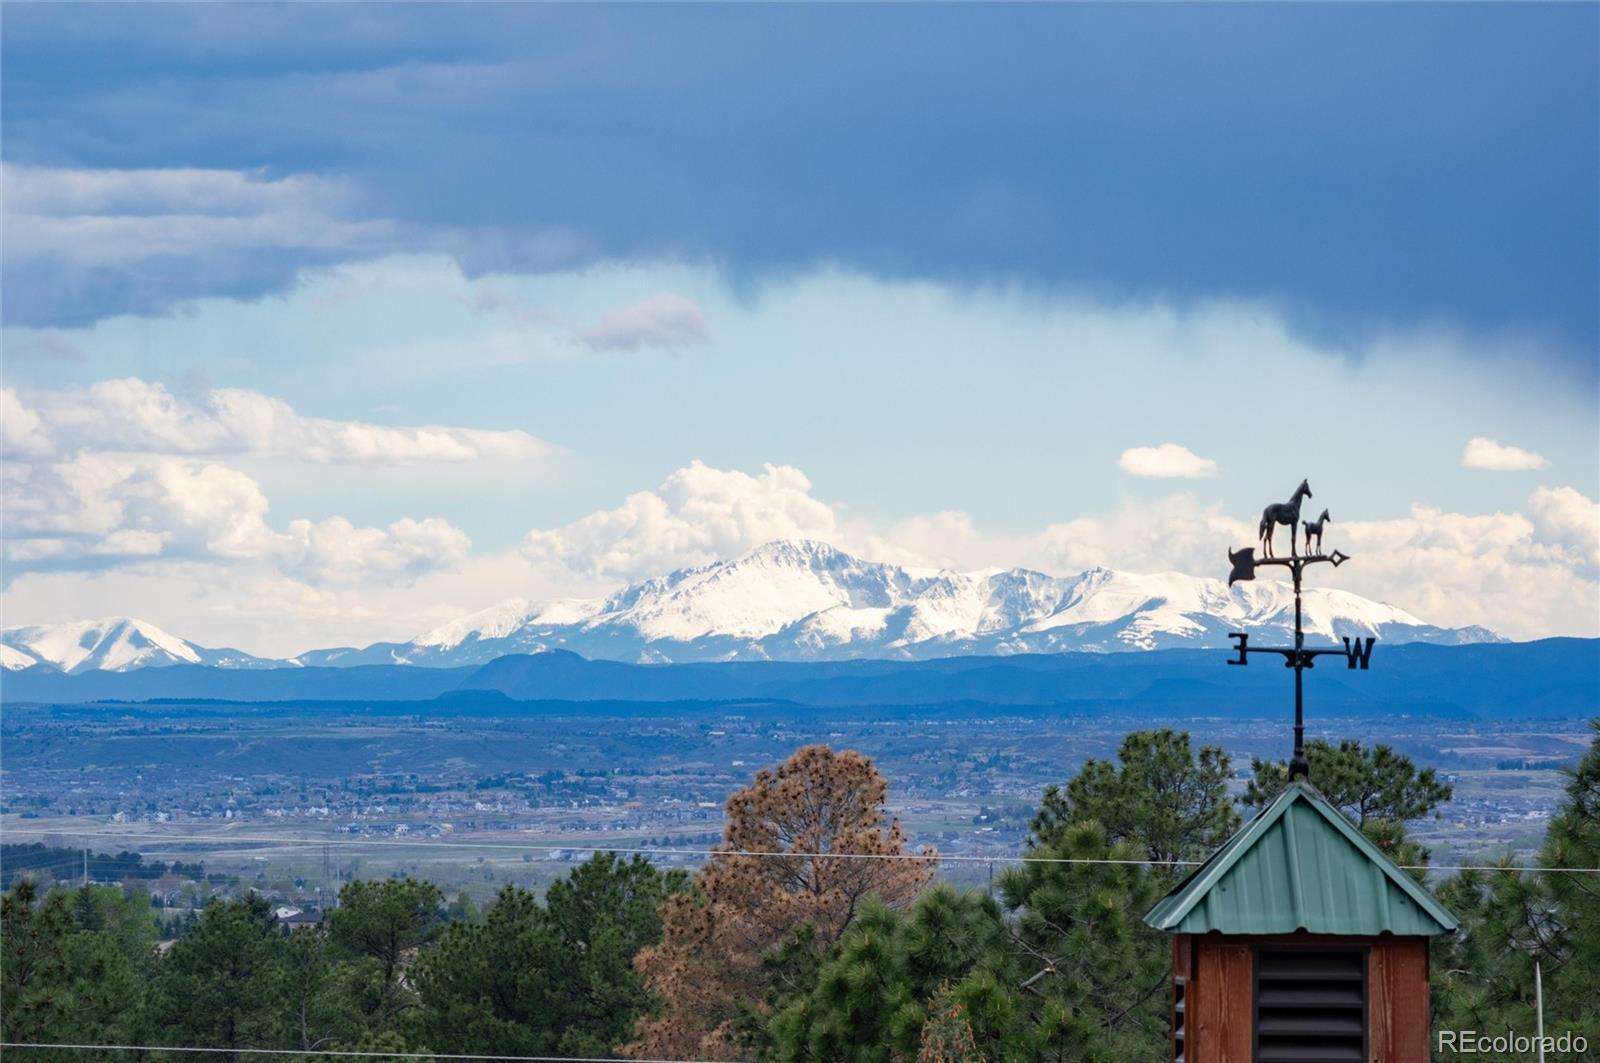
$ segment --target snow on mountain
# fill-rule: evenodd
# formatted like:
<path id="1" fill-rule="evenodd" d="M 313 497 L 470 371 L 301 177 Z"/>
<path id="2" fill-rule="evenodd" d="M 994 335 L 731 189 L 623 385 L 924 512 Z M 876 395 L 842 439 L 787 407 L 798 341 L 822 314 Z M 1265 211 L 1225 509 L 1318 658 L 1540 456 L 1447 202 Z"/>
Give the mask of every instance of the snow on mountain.
<path id="1" fill-rule="evenodd" d="M 565 624 L 578 622 L 592 615 L 598 608 L 599 600 L 557 599 L 542 603 L 532 603 L 522 598 L 510 598 L 484 610 L 458 618 L 413 640 L 412 645 L 443 650 L 453 649 L 470 640 L 489 640 L 509 637 L 530 624 Z"/>
<path id="2" fill-rule="evenodd" d="M 27 652 L 0 642 L 0 668 L 8 671 L 24 669 L 41 663 L 38 658 Z"/>
<path id="3" fill-rule="evenodd" d="M 486 609 L 460 617 L 412 640 L 412 644 L 418 647 L 430 647 L 446 650 L 454 648 L 470 638 L 485 639 L 502 638 L 515 632 L 531 619 L 536 610 L 523 598 L 511 598 Z"/>
<path id="4" fill-rule="evenodd" d="M 822 543 L 781 541 L 769 544 L 740 559 L 676 573 L 635 585 L 608 599 L 588 624 L 601 620 L 612 626 L 623 625 L 650 641 L 687 642 L 712 636 L 756 640 L 768 637 L 801 620 L 838 607 L 868 610 L 906 604 L 916 597 L 921 588 L 909 586 L 905 570 L 861 561 Z"/>
<path id="5" fill-rule="evenodd" d="M 13 670 L 43 662 L 64 671 L 113 670 L 186 662 L 241 667 L 392 665 L 451 666 L 482 664 L 502 656 L 565 649 L 590 658 L 658 663 L 727 660 L 913 659 L 970 654 L 1130 651 L 1182 647 L 1226 647 L 1231 630 L 1287 641 L 1293 626 L 1293 594 L 1288 583 L 1266 580 L 1236 584 L 1175 573 L 1133 574 L 1098 568 L 1062 578 L 1024 569 L 959 572 L 864 561 L 823 543 L 788 539 L 767 544 L 744 556 L 641 581 L 602 599 L 560 599 L 539 603 L 515 597 L 446 623 L 409 641 L 315 650 L 288 661 L 266 660 L 227 650 L 206 650 L 140 621 L 123 619 L 0 631 L 0 665 Z M 1315 640 L 1373 636 L 1387 642 L 1465 643 L 1499 640 L 1483 628 L 1439 628 L 1399 608 L 1338 590 L 1313 587 L 1303 595 L 1304 630 Z"/>
<path id="6" fill-rule="evenodd" d="M 477 612 L 457 618 L 404 643 L 379 643 L 363 648 L 344 647 L 310 651 L 292 659 L 297 665 L 346 667 L 360 665 L 410 664 L 443 666 L 485 663 L 505 654 L 541 652 L 554 646 L 545 636 L 555 629 L 583 622 L 600 610 L 602 600 L 560 599 L 534 603 L 522 598 L 510 598 Z"/>
<path id="7" fill-rule="evenodd" d="M 1211 620 L 1227 621 L 1231 630 L 1293 630 L 1293 593 L 1289 583 L 1272 580 L 1236 584 L 1231 590 L 1222 580 L 1191 577 L 1174 572 L 1140 575 L 1096 569 L 1084 574 L 1068 602 L 1049 616 L 1026 627 L 1032 633 L 1081 626 L 1121 625 L 1118 638 L 1130 648 L 1153 648 L 1172 639 L 1204 638 Z M 1307 635 L 1334 639 L 1349 635 L 1378 635 L 1382 629 L 1416 629 L 1417 633 L 1439 631 L 1408 612 L 1340 590 L 1309 587 L 1303 595 L 1302 625 Z M 1474 638 L 1441 639 L 1429 637 L 1422 641 L 1480 641 Z"/>
<path id="8" fill-rule="evenodd" d="M 121 671 L 142 666 L 199 662 L 202 656 L 195 647 L 149 623 L 129 617 L 56 625 L 8 628 L 0 632 L 0 641 L 62 671 L 73 672 L 96 670 Z"/>
<path id="9" fill-rule="evenodd" d="M 23 626 L 0 629 L 0 665 L 9 671 L 43 664 L 70 674 L 97 670 L 125 671 L 137 668 L 183 664 L 208 664 L 223 667 L 268 667 L 280 664 L 229 649 L 213 650 L 200 647 L 147 622 L 132 618 L 114 618 L 54 625 Z"/>
<path id="10" fill-rule="evenodd" d="M 1293 626 L 1293 596 L 1288 584 L 1270 581 L 1236 584 L 1175 573 L 1129 574 L 1098 568 L 1066 578 L 1020 569 L 966 573 L 863 561 L 824 543 L 792 540 L 772 542 L 742 557 L 635 583 L 603 600 L 564 600 L 540 605 L 515 598 L 459 619 L 404 644 L 382 644 L 357 653 L 348 663 L 388 661 L 435 665 L 479 664 L 503 655 L 561 648 L 594 658 L 653 662 L 769 659 L 918 658 L 963 654 L 1128 650 L 1227 645 L 1227 632 L 1239 630 L 1285 638 Z M 1307 634 L 1327 639 L 1371 635 L 1388 641 L 1473 642 L 1497 638 L 1483 629 L 1440 629 L 1398 608 L 1341 591 L 1317 588 L 1305 592 L 1303 615 Z"/>

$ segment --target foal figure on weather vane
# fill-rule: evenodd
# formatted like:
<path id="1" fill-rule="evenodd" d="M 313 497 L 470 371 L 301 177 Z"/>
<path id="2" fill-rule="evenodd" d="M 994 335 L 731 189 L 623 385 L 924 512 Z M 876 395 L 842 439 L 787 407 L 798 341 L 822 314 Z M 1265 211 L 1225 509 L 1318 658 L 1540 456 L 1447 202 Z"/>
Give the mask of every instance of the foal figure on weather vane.
<path id="1" fill-rule="evenodd" d="M 1328 509 L 1324 509 L 1316 521 L 1301 522 L 1304 530 L 1304 541 L 1307 547 L 1308 553 L 1312 552 L 1312 540 L 1316 539 L 1316 552 L 1320 554 L 1322 547 L 1322 537 L 1325 525 L 1331 521 Z"/>

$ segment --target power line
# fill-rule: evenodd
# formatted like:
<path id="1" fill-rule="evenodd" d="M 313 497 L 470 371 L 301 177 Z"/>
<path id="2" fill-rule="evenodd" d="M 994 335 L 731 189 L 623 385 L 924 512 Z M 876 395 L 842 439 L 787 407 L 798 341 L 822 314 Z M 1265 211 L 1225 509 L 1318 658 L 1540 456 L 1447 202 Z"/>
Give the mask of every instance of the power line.
<path id="1" fill-rule="evenodd" d="M 1203 861 L 1183 860 L 1045 857 L 1022 854 L 813 853 L 688 848 L 606 846 L 571 843 L 410 841 L 390 838 L 344 838 L 334 835 L 309 838 L 187 835 L 145 835 L 39 828 L 6 829 L 7 833 L 47 836 L 133 839 L 157 848 L 163 843 L 205 844 L 219 850 L 239 845 L 265 845 L 289 848 L 306 848 L 332 844 L 356 847 L 400 847 L 414 849 L 577 852 L 625 855 L 776 858 L 793 859 L 805 857 L 868 860 L 911 860 L 986 864 L 995 862 L 1018 863 L 1155 866 L 1174 867 L 1197 866 Z M 1482 871 L 1557 872 L 1600 874 L 1600 867 L 1548 867 L 1517 865 L 1422 864 L 1397 866 L 1404 870 L 1439 871 Z"/>
<path id="2" fill-rule="evenodd" d="M 510 1055 L 489 1055 L 428 1052 L 402 1052 L 374 1050 L 271 1049 L 238 1047 L 229 1048 L 153 1045 L 0 1042 L 0 1048 L 100 1051 L 158 1051 L 165 1052 L 294 1056 L 318 1056 L 352 1058 L 378 1057 L 396 1059 L 498 1061 L 502 1063 L 707 1063 L 707 1061 L 663 1059 L 631 1060 L 618 1057 L 589 1057 Z"/>
<path id="3" fill-rule="evenodd" d="M 151 843 L 174 842 L 189 844 L 207 844 L 215 848 L 231 848 L 234 844 L 267 845 L 294 848 L 302 848 L 333 844 L 360 847 L 394 847 L 450 850 L 459 849 L 605 853 L 623 855 L 721 856 L 792 859 L 806 857 L 865 860 L 902 860 L 986 863 L 997 861 L 1151 866 L 1195 865 L 1198 861 L 1175 860 L 1063 858 L 1005 854 L 993 855 L 957 854 L 878 853 L 765 851 L 655 847 L 598 846 L 575 843 L 469 842 L 407 841 L 389 838 L 362 838 L 346 839 L 335 836 L 317 838 L 221 837 L 198 835 L 133 836 L 122 834 L 38 828 L 14 832 L 42 836 L 113 838 L 134 837 Z"/>

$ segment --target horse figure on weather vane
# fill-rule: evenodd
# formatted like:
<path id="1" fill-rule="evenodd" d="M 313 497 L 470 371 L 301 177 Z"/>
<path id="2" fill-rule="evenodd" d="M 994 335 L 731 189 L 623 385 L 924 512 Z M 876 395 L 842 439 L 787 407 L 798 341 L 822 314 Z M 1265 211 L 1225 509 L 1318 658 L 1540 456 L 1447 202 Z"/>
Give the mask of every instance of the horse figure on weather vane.
<path id="1" fill-rule="evenodd" d="M 1307 480 L 1303 480 L 1288 502 L 1271 504 L 1264 509 L 1258 531 L 1258 539 L 1262 546 L 1266 558 L 1274 557 L 1273 536 L 1275 525 L 1286 525 L 1290 528 L 1291 540 L 1291 557 L 1296 554 L 1296 534 L 1299 524 L 1302 499 L 1313 497 Z"/>
<path id="2" fill-rule="evenodd" d="M 1308 776 L 1309 766 L 1304 753 L 1303 672 L 1314 667 L 1315 657 L 1336 654 L 1345 656 L 1348 668 L 1367 670 L 1375 638 L 1343 637 L 1343 648 L 1330 647 L 1306 648 L 1302 622 L 1302 573 L 1311 564 L 1327 562 L 1337 567 L 1350 558 L 1337 550 L 1323 555 L 1322 536 L 1324 525 L 1332 520 L 1325 509 L 1316 522 L 1304 522 L 1306 555 L 1299 555 L 1295 542 L 1302 500 L 1313 496 L 1308 482 L 1303 480 L 1287 503 L 1275 503 L 1264 508 L 1257 536 L 1264 555 L 1256 559 L 1254 547 L 1227 551 L 1232 567 L 1228 586 L 1242 580 L 1254 580 L 1257 565 L 1279 565 L 1289 569 L 1294 590 L 1294 645 L 1290 647 L 1250 646 L 1248 633 L 1230 633 L 1238 657 L 1228 660 L 1228 665 L 1248 665 L 1250 653 L 1280 654 L 1295 674 L 1295 713 L 1293 757 L 1290 762 L 1290 779 Z M 1291 534 L 1291 554 L 1288 558 L 1274 556 L 1272 538 L 1275 525 L 1288 524 Z M 1314 538 L 1317 552 L 1311 553 Z"/>

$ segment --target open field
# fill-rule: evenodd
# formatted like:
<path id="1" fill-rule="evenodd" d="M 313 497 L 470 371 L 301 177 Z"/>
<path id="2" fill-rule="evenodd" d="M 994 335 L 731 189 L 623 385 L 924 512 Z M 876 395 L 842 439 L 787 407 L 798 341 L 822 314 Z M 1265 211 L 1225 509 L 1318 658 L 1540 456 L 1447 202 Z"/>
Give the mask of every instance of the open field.
<path id="1" fill-rule="evenodd" d="M 890 783 L 891 805 L 914 846 L 930 845 L 949 857 L 941 873 L 960 882 L 982 883 L 991 866 L 1022 851 L 1032 809 L 1046 785 L 1067 780 L 1088 756 L 1111 757 L 1123 734 L 1151 720 L 977 707 L 928 719 L 899 708 L 881 713 L 788 707 L 784 716 L 718 711 L 639 719 L 547 716 L 426 718 L 317 710 L 286 714 L 282 706 L 173 705 L 10 708 L 5 716 L 1 827 L 8 842 L 37 841 L 100 853 L 133 848 L 149 859 L 203 861 L 208 870 L 292 899 L 318 899 L 352 876 L 419 875 L 482 898 L 508 882 L 538 887 L 562 873 L 584 848 L 706 849 L 720 838 L 722 801 L 760 769 L 808 743 L 823 742 L 871 754 Z M 1445 774 L 1457 787 L 1441 818 L 1417 827 L 1439 862 L 1532 852 L 1561 793 L 1562 767 L 1577 760 L 1589 734 L 1581 719 L 1498 724 L 1396 717 L 1315 721 L 1309 734 L 1386 743 Z M 1242 775 L 1254 756 L 1283 756 L 1289 732 L 1281 721 L 1202 718 L 1161 721 L 1228 749 Z M 702 857 L 655 853 L 656 860 L 690 866 Z"/>

